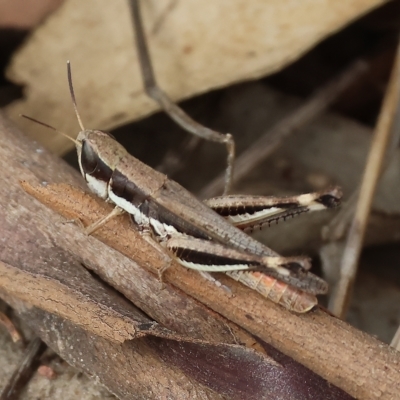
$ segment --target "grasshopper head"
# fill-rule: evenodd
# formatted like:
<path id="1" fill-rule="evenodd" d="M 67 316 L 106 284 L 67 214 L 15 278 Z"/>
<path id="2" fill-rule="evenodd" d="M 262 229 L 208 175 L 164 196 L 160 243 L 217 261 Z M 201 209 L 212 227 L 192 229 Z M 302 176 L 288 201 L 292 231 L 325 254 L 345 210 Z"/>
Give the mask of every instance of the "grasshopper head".
<path id="1" fill-rule="evenodd" d="M 76 145 L 80 170 L 90 189 L 99 196 L 104 199 L 108 199 L 108 184 L 115 169 L 121 158 L 125 156 L 126 152 L 125 148 L 118 143 L 110 134 L 97 130 L 83 130 L 78 135 Z"/>

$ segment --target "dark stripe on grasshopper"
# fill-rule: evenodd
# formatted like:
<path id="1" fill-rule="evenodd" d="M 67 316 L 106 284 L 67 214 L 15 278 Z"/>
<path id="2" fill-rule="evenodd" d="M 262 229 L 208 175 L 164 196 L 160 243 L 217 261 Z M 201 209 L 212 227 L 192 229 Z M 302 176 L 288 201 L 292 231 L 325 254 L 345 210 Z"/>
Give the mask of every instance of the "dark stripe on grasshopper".
<path id="1" fill-rule="evenodd" d="M 261 263 L 253 262 L 247 260 L 243 260 L 235 258 L 230 258 L 191 249 L 176 247 L 171 247 L 172 250 L 176 257 L 183 261 L 190 262 L 196 264 L 208 266 L 212 266 L 213 265 L 222 267 L 228 265 L 247 265 L 249 270 L 256 270 L 265 271 L 265 267 Z"/>
<path id="2" fill-rule="evenodd" d="M 108 183 L 113 173 L 112 169 L 108 165 L 104 163 L 98 155 L 92 148 L 87 140 L 82 141 L 81 164 L 83 170 L 85 174 L 89 175 L 101 181 Z"/>
<path id="3" fill-rule="evenodd" d="M 237 258 L 230 258 L 219 255 L 207 253 L 202 251 L 198 251 L 184 247 L 171 246 L 170 249 L 175 255 L 180 260 L 203 266 L 220 266 L 222 267 L 232 265 L 248 265 L 247 271 L 259 271 L 279 281 L 298 288 L 303 291 L 314 295 L 327 293 L 328 289 L 327 283 L 317 276 L 310 273 L 299 267 L 297 262 L 291 262 L 282 266 L 291 271 L 291 275 L 283 275 L 274 268 L 266 267 L 263 263 L 259 263 L 255 261 Z"/>
<path id="4" fill-rule="evenodd" d="M 138 207 L 144 203 L 148 197 L 147 195 L 130 180 L 117 169 L 115 169 L 112 175 L 110 185 L 112 192 L 117 196 L 124 199 L 129 202 Z"/>
<path id="5" fill-rule="evenodd" d="M 267 206 L 256 206 L 252 205 L 246 206 L 241 205 L 237 206 L 221 207 L 213 207 L 214 211 L 215 211 L 220 215 L 225 217 L 228 216 L 233 216 L 247 214 L 251 215 L 261 211 L 267 210 L 273 208 L 280 208 L 284 210 L 294 208 L 298 208 L 300 204 L 296 203 L 279 203 L 279 204 Z"/>
<path id="6" fill-rule="evenodd" d="M 194 225 L 188 221 L 178 216 L 159 204 L 153 201 L 149 201 L 140 207 L 140 211 L 144 213 L 147 217 L 155 219 L 159 221 L 160 223 L 174 227 L 178 232 L 195 238 L 207 240 L 211 240 L 211 237 L 203 230 Z"/>
<path id="7" fill-rule="evenodd" d="M 174 227 L 179 232 L 200 239 L 211 240 L 211 237 L 207 233 L 188 221 L 178 216 L 154 201 L 123 174 L 119 170 L 115 169 L 110 182 L 111 191 L 117 196 L 129 202 L 137 208 L 141 213 L 147 217 L 158 221 L 162 224 L 168 225 Z"/>

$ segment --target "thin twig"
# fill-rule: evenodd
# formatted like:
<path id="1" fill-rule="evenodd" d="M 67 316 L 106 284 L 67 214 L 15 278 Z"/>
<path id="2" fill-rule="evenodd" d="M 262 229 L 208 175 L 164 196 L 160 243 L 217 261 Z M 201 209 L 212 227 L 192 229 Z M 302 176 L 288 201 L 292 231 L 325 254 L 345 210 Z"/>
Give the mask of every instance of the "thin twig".
<path id="1" fill-rule="evenodd" d="M 362 74 L 367 71 L 367 64 L 363 61 L 358 61 L 354 63 L 338 76 L 334 78 L 314 94 L 299 107 L 269 130 L 260 138 L 237 158 L 235 162 L 235 168 L 234 181 L 238 182 L 274 152 L 287 136 L 298 130 L 322 113 L 336 100 L 338 96 L 352 84 Z M 221 192 L 224 186 L 226 176 L 222 173 L 202 189 L 200 193 L 200 198 L 209 198 L 214 196 Z"/>
<path id="2" fill-rule="evenodd" d="M 19 393 L 34 373 L 36 369 L 39 358 L 47 348 L 46 344 L 39 338 L 36 338 L 31 341 L 27 347 L 23 357 L 4 389 L 0 396 L 0 400 L 7 400 L 16 399 Z"/>
<path id="3" fill-rule="evenodd" d="M 0 324 L 1 324 L 6 328 L 12 339 L 14 343 L 21 342 L 23 341 L 22 337 L 12 322 L 4 313 L 0 312 Z"/>
<path id="4" fill-rule="evenodd" d="M 339 317 L 343 317 L 346 313 L 350 296 L 357 271 L 358 261 L 360 254 L 375 190 L 382 170 L 384 165 L 385 156 L 391 136 L 392 128 L 395 123 L 395 116 L 399 95 L 399 89 L 400 47 L 399 47 L 386 94 L 375 131 L 362 180 L 355 214 L 350 227 L 342 260 L 340 274 L 340 279 L 330 305 L 330 310 Z"/>
<path id="5" fill-rule="evenodd" d="M 345 235 L 350 224 L 351 218 L 354 214 L 356 208 L 360 187 L 357 187 L 353 192 L 341 209 L 328 225 L 323 228 L 322 236 L 325 241 L 336 241 L 342 239 Z M 381 169 L 380 176 L 381 176 L 390 164 L 399 145 L 400 139 L 400 108 L 398 107 L 394 118 L 394 122 L 391 131 L 390 142 L 387 148 L 383 162 L 383 168 Z"/>

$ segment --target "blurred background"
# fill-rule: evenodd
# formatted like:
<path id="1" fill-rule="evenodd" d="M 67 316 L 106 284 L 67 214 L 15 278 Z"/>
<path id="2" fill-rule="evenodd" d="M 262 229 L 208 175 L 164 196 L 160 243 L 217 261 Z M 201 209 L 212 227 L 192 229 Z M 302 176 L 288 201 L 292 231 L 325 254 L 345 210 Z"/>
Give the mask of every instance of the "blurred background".
<path id="1" fill-rule="evenodd" d="M 379 1 L 337 2 L 333 0 L 293 2 L 289 0 L 273 1 L 154 1 L 143 3 L 143 14 L 155 71 L 161 87 L 196 120 L 215 130 L 232 133 L 236 141 L 238 156 L 262 136 L 266 135 L 318 92 L 326 90 L 326 84 L 339 85 L 340 75 L 352 69 L 355 62 L 361 59 L 368 69 L 354 75 L 342 92 L 326 104 L 327 112 L 318 112 L 306 123 L 294 127 L 273 152 L 236 183 L 233 192 L 266 195 L 289 195 L 322 189 L 335 183 L 343 187 L 345 202 L 359 184 L 396 51 L 400 25 L 400 1 Z M 1 0 L 0 5 L 0 106 L 26 133 L 76 166 L 76 154 L 64 139 L 40 127 L 18 119 L 20 112 L 39 119 L 73 135 L 79 131 L 69 96 L 66 74 L 66 60 L 71 59 L 74 84 L 80 113 L 86 127 L 110 130 L 133 155 L 167 174 L 201 197 L 208 183 L 224 170 L 226 156 L 225 148 L 221 145 L 192 140 L 187 133 L 171 121 L 143 91 L 129 13 L 125 2 L 38 0 Z M 396 146 L 376 195 L 347 321 L 389 344 L 400 323 L 400 152 Z M 338 257 L 321 238 L 321 230 L 338 212 L 332 211 L 313 215 L 303 215 L 256 233 L 256 237 L 283 254 L 307 254 L 313 257 L 315 271 L 324 275 L 334 287 L 339 272 L 320 259 Z"/>

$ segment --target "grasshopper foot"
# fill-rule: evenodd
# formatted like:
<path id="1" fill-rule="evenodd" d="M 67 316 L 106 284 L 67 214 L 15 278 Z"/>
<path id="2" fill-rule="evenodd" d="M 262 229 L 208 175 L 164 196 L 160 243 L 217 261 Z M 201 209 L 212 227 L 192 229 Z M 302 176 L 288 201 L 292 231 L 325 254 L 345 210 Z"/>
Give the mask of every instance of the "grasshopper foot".
<path id="1" fill-rule="evenodd" d="M 80 228 L 83 230 L 85 229 L 83 222 L 79 219 L 68 219 L 70 220 L 66 220 L 57 222 L 57 226 L 58 225 L 75 224 Z"/>
<path id="2" fill-rule="evenodd" d="M 212 275 L 207 272 L 202 271 L 198 271 L 202 277 L 206 279 L 214 284 L 218 287 L 223 289 L 229 297 L 233 297 L 233 294 L 231 290 L 228 286 L 222 284 L 219 280 L 215 279 Z"/>
<path id="3" fill-rule="evenodd" d="M 108 215 L 95 222 L 91 224 L 85 228 L 85 232 L 88 236 L 92 234 L 97 230 L 103 226 L 110 220 L 115 217 L 124 213 L 125 213 L 125 210 L 117 206 L 108 214 Z"/>
<path id="4" fill-rule="evenodd" d="M 171 261 L 170 261 L 166 263 L 162 268 L 158 270 L 158 276 L 160 284 L 160 290 L 163 290 L 165 288 L 165 284 L 163 278 L 163 276 L 166 270 L 170 268 L 171 264 Z"/>

